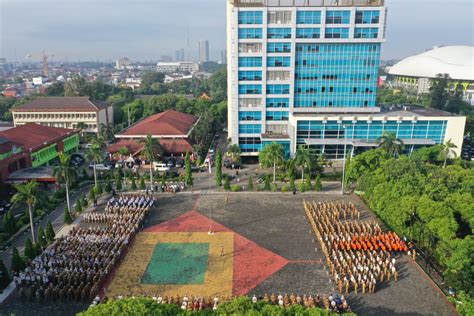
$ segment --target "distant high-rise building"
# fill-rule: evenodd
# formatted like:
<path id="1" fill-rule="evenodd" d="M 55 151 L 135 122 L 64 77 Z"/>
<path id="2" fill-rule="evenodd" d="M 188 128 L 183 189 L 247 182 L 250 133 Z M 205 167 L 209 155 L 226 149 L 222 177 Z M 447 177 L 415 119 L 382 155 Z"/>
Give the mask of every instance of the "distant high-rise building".
<path id="1" fill-rule="evenodd" d="M 210 61 L 209 60 L 209 41 L 207 40 L 203 40 L 199 41 L 199 62 L 201 63 Z"/>
<path id="2" fill-rule="evenodd" d="M 116 59 L 116 64 L 115 68 L 118 70 L 122 70 L 126 68 L 126 67 L 131 65 L 132 63 L 130 59 L 126 57 L 124 57 L 117 60 Z"/>
<path id="3" fill-rule="evenodd" d="M 220 63 L 223 64 L 227 64 L 227 52 L 226 50 L 222 50 L 221 52 L 221 56 Z"/>
<path id="4" fill-rule="evenodd" d="M 330 159 L 343 159 L 348 154 L 356 154 L 378 146 L 378 139 L 385 132 L 391 132 L 405 144 L 405 154 L 423 146 L 441 144 L 450 139 L 457 145 L 456 153 L 460 155 L 466 118 L 438 110 L 411 106 L 383 108 L 377 107 L 376 98 L 379 81 L 379 71 L 381 44 L 385 41 L 385 20 L 386 10 L 384 0 L 305 1 L 299 0 L 228 0 L 227 15 L 228 87 L 228 137 L 240 147 L 243 156 L 257 156 L 265 146 L 274 142 L 281 144 L 287 157 L 294 156 L 299 146 L 307 146 L 315 155 L 323 154 Z"/>
<path id="5" fill-rule="evenodd" d="M 184 61 L 185 59 L 185 52 L 184 48 L 182 48 L 178 50 L 175 53 L 175 61 Z"/>

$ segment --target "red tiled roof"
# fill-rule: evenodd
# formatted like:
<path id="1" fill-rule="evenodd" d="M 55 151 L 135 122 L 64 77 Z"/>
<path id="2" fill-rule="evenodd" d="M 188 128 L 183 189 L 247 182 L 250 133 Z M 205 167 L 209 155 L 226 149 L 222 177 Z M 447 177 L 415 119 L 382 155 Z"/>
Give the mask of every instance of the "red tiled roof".
<path id="1" fill-rule="evenodd" d="M 72 135 L 78 132 L 68 129 L 58 128 L 46 126 L 41 125 L 33 123 L 23 125 L 0 132 L 0 137 L 7 139 L 13 143 L 17 144 L 23 148 L 23 150 L 34 149 L 46 146 L 51 144 L 69 135 Z"/>
<path id="2" fill-rule="evenodd" d="M 193 115 L 183 113 L 172 110 L 153 115 L 138 122 L 117 135 L 122 136 L 143 136 L 147 135 L 158 136 L 186 136 L 198 119 L 198 117 Z"/>
<path id="3" fill-rule="evenodd" d="M 53 112 L 57 111 L 66 112 L 70 111 L 73 112 L 86 112 L 97 111 L 106 108 L 110 106 L 107 102 L 92 100 L 88 97 L 39 97 L 27 103 L 17 107 L 11 109 L 12 112 L 18 111 L 23 112 Z"/>
<path id="4" fill-rule="evenodd" d="M 158 141 L 166 154 L 179 154 L 188 152 L 192 153 L 193 149 L 192 144 L 186 139 L 162 139 Z M 126 147 L 133 156 L 137 155 L 143 148 L 145 146 L 136 140 L 123 139 L 118 142 L 113 144 L 107 148 L 107 151 L 112 154 L 117 153 L 122 147 Z"/>

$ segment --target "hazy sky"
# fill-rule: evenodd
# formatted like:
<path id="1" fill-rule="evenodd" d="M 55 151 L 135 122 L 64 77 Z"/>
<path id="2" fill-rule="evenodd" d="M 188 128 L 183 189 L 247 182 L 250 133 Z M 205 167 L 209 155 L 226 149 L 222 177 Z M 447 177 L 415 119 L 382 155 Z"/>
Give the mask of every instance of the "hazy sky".
<path id="1" fill-rule="evenodd" d="M 58 60 L 114 60 L 125 55 L 134 60 L 156 60 L 162 55 L 172 55 L 178 48 L 186 47 L 187 29 L 189 29 L 190 46 L 193 55 L 197 55 L 197 40 L 202 39 L 210 40 L 211 59 L 218 59 L 225 46 L 226 35 L 225 28 L 226 13 L 225 8 L 226 0 L 0 0 L 0 57 L 5 57 L 9 60 L 24 60 L 27 54 L 39 55 L 43 50 L 54 54 Z M 417 52 L 421 52 L 435 45 L 450 45 L 455 44 L 474 45 L 474 5 L 472 0 L 387 0 L 388 11 L 387 42 L 384 46 L 382 58 L 387 59 L 401 58 Z"/>

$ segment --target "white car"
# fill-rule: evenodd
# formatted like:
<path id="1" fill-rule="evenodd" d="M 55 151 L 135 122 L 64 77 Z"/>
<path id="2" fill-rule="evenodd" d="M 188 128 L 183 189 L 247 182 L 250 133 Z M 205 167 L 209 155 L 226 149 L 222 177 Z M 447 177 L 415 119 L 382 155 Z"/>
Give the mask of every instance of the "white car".
<path id="1" fill-rule="evenodd" d="M 95 167 L 97 171 L 109 171 L 111 170 L 111 166 L 109 166 L 102 164 L 96 164 Z M 91 163 L 90 168 L 94 168 L 93 163 L 92 165 Z"/>
<path id="2" fill-rule="evenodd" d="M 93 145 L 90 143 L 86 144 L 84 147 L 87 149 L 91 149 Z"/>
<path id="3" fill-rule="evenodd" d="M 155 171 L 163 172 L 170 171 L 170 167 L 165 163 L 160 163 L 154 162 L 153 167 Z"/>

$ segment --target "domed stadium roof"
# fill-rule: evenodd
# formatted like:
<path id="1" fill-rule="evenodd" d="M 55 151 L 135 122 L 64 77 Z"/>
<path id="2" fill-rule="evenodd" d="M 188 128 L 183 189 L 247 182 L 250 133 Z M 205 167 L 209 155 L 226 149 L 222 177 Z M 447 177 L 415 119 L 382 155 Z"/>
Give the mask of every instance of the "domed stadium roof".
<path id="1" fill-rule="evenodd" d="M 451 79 L 474 81 L 474 46 L 447 46 L 433 49 L 404 59 L 389 69 L 389 74 L 395 75 L 428 78 L 434 78 L 439 74 L 443 74 L 448 73 Z"/>

